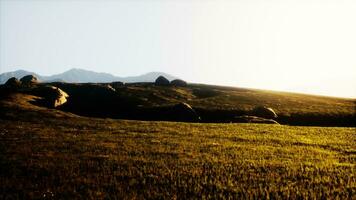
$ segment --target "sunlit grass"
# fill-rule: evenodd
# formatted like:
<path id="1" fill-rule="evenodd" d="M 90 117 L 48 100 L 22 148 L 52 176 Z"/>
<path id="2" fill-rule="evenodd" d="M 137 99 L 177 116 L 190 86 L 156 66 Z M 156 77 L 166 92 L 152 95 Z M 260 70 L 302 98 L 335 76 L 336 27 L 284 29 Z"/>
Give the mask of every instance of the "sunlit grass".
<path id="1" fill-rule="evenodd" d="M 284 199 L 289 198 L 354 199 L 356 187 L 355 167 L 356 155 L 355 128 L 294 127 L 277 125 L 243 124 L 201 124 L 158 122 L 125 121 L 106 119 L 95 119 L 76 117 L 46 117 L 38 121 L 34 118 L 24 118 L 19 121 L 9 120 L 1 120 L 0 126 L 1 136 L 0 144 L 1 152 L 0 189 L 1 197 L 38 198 L 44 197 L 61 198 L 86 198 L 97 199 L 109 197 L 114 199 L 129 198 L 177 198 L 181 199 L 190 198 L 267 198 Z"/>

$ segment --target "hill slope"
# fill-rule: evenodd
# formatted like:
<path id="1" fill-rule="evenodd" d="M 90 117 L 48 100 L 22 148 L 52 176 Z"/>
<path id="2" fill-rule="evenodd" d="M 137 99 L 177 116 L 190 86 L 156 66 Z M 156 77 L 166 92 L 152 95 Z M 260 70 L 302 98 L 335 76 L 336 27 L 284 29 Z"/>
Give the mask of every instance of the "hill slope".
<path id="1" fill-rule="evenodd" d="M 238 122 L 241 117 L 248 115 L 256 115 L 251 111 L 258 106 L 265 106 L 271 108 L 277 113 L 278 117 L 276 121 L 282 124 L 297 125 L 330 126 L 356 126 L 356 99 L 351 99 L 337 98 L 281 92 L 242 88 L 224 87 L 220 86 L 196 84 L 189 84 L 183 87 L 169 86 L 157 86 L 153 83 L 133 83 L 121 84 L 103 83 L 99 84 L 85 83 L 70 83 L 57 82 L 53 83 L 43 83 L 39 84 L 34 88 L 45 86 L 52 85 L 60 88 L 69 95 L 68 101 L 57 109 L 84 116 L 142 120 L 183 121 L 216 122 Z M 187 112 L 175 106 L 185 103 L 194 110 L 196 117 L 189 118 Z M 20 89 L 16 92 L 31 94 L 37 93 L 33 89 L 24 87 Z M 5 86 L 0 85 L 0 93 L 5 92 L 0 96 L 5 96 L 8 91 Z"/>
<path id="2" fill-rule="evenodd" d="M 278 117 L 277 121 L 284 124 L 307 125 L 340 126 L 355 126 L 356 122 L 355 99 L 348 99 L 280 92 L 262 90 L 238 88 L 216 86 L 210 85 L 190 84 L 186 87 L 163 86 L 156 86 L 152 83 L 138 83 L 126 84 L 122 86 L 114 86 L 115 91 L 108 90 L 107 85 L 103 84 L 90 85 L 86 84 L 76 84 L 54 83 L 52 84 L 62 89 L 68 93 L 70 97 L 68 103 L 61 108 L 63 110 L 87 116 L 147 120 L 166 120 L 168 115 L 175 115 L 172 113 L 163 112 L 160 108 L 169 108 L 181 102 L 187 103 L 193 107 L 201 117 L 203 122 L 232 122 L 235 116 L 245 115 L 249 115 L 250 111 L 257 106 L 266 106 L 272 108 L 277 113 Z M 93 111 L 94 107 L 97 112 Z"/>

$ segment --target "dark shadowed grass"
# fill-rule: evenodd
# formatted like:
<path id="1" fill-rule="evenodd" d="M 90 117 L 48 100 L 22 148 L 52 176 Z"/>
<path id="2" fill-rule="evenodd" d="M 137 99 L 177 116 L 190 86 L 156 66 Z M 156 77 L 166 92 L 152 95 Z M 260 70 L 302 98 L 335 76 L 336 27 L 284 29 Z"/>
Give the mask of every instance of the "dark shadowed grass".
<path id="1" fill-rule="evenodd" d="M 337 98 L 282 92 L 217 86 L 197 84 L 190 84 L 186 87 L 162 86 L 156 86 L 151 83 L 134 83 L 121 86 L 114 86 L 115 90 L 109 89 L 106 84 L 83 84 L 53 83 L 53 85 L 61 88 L 69 94 L 68 102 L 58 109 L 84 116 L 93 117 L 125 119 L 144 120 L 189 121 L 185 120 L 174 119 L 175 115 L 169 112 L 174 105 L 183 102 L 187 103 L 192 106 L 200 117 L 201 122 L 220 123 L 233 122 L 236 116 L 247 115 L 254 115 L 250 112 L 257 106 L 265 106 L 273 109 L 279 117 L 275 120 L 282 124 L 312 126 L 325 126 L 356 127 L 356 99 Z"/>
<path id="2" fill-rule="evenodd" d="M 208 110 L 236 110 L 245 111 L 253 109 L 257 105 L 264 105 L 272 108 L 280 115 L 289 116 L 293 114 L 311 114 L 316 113 L 326 115 L 355 115 L 356 100 L 352 99 L 320 96 L 283 92 L 252 89 L 219 86 L 199 84 L 190 84 L 186 87 L 162 86 L 156 86 L 152 83 L 133 83 L 122 86 L 115 87 L 116 100 L 126 103 L 125 101 L 137 103 L 147 107 L 169 105 L 181 102 L 186 102 L 196 108 Z M 89 100 L 92 98 L 100 98 L 94 91 L 100 87 L 94 89 L 89 86 L 94 84 L 80 84 L 58 83 L 51 83 L 65 91 L 76 100 L 80 101 L 85 104 L 82 98 Z M 106 91 L 101 91 L 100 95 L 103 96 Z"/>
<path id="3" fill-rule="evenodd" d="M 355 171 L 356 157 L 356 128 L 293 127 L 280 125 L 242 124 L 201 124 L 162 122 L 148 122 L 87 118 L 66 114 L 59 111 L 36 107 L 25 102 L 15 105 L 8 102 L 1 107 L 8 110 L 0 118 L 0 199 L 13 197 L 23 199 L 51 198 L 70 199 L 76 198 L 87 199 L 175 199 L 197 198 L 212 199 L 325 199 L 355 199 L 356 183 Z"/>

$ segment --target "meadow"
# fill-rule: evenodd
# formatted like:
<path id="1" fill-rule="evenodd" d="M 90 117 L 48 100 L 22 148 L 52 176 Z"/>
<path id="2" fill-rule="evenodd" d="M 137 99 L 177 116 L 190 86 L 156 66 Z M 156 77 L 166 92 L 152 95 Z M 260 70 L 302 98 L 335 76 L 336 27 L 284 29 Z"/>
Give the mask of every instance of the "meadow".
<path id="1" fill-rule="evenodd" d="M 37 97 L 19 94 L 1 102 L 1 108 L 4 112 L 0 116 L 0 199 L 113 199 L 269 199 L 354 199 L 356 191 L 356 129 L 343 127 L 311 127 L 261 124 L 211 123 L 151 122 L 128 120 L 104 119 L 83 117 L 52 109 L 35 106 L 27 102 Z"/>

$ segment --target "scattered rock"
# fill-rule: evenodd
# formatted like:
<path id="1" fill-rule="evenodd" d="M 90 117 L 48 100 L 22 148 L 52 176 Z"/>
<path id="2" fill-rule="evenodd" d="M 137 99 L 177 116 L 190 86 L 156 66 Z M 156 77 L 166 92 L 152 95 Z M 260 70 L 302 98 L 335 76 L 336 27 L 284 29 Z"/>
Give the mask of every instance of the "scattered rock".
<path id="1" fill-rule="evenodd" d="M 186 87 L 187 86 L 187 82 L 183 80 L 179 79 L 176 79 L 172 81 L 171 82 L 170 84 L 174 86 L 181 87 Z"/>
<path id="2" fill-rule="evenodd" d="M 20 80 L 23 86 L 32 86 L 38 83 L 38 78 L 36 76 L 32 75 L 27 75 L 23 77 Z"/>
<path id="3" fill-rule="evenodd" d="M 262 106 L 258 106 L 254 108 L 251 112 L 252 115 L 268 119 L 276 119 L 278 116 L 273 109 L 268 107 Z"/>
<path id="4" fill-rule="evenodd" d="M 170 84 L 169 80 L 163 76 L 159 76 L 155 81 L 155 85 L 158 86 L 169 86 Z"/>

